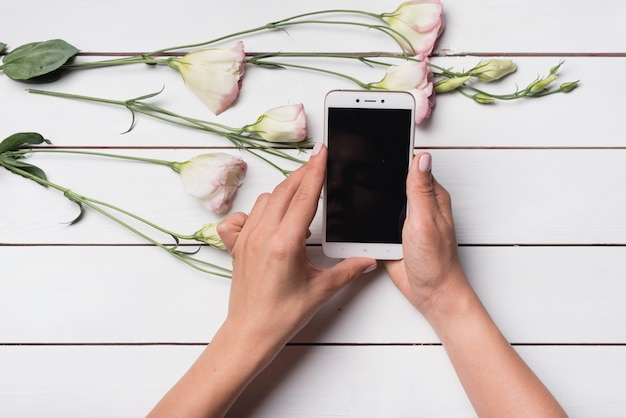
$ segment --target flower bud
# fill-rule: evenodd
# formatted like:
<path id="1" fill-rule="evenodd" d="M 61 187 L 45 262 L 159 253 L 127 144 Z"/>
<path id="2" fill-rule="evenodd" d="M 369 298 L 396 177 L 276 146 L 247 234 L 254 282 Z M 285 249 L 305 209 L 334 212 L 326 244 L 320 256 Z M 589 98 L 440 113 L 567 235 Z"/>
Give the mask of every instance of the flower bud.
<path id="1" fill-rule="evenodd" d="M 180 174 L 181 180 L 186 191 L 193 196 L 199 199 L 206 208 L 218 214 L 226 213 L 230 210 L 235 193 L 242 183 L 246 175 L 247 165 L 241 158 L 224 153 L 201 154 L 183 163 L 174 163 L 172 168 Z"/>
<path id="2" fill-rule="evenodd" d="M 472 76 L 464 76 L 462 77 L 458 77 L 446 78 L 436 82 L 434 86 L 437 93 L 444 93 L 449 92 L 455 90 L 469 80 Z"/>
<path id="3" fill-rule="evenodd" d="M 546 88 L 557 79 L 557 75 L 552 75 L 548 77 L 547 78 L 538 80 L 532 83 L 527 87 L 529 94 L 534 94 L 539 92 L 545 89 Z"/>
<path id="4" fill-rule="evenodd" d="M 245 131 L 254 133 L 266 141 L 271 142 L 299 142 L 307 139 L 307 125 L 306 116 L 303 104 L 296 104 L 277 107 L 269 110 L 259 117 L 255 123 L 244 128 Z"/>
<path id="5" fill-rule="evenodd" d="M 502 78 L 516 71 L 518 66 L 511 60 L 493 59 L 488 59 L 486 60 L 481 60 L 477 66 L 470 70 L 469 74 L 477 77 L 484 82 L 491 82 Z"/>
<path id="6" fill-rule="evenodd" d="M 495 102 L 495 99 L 485 94 L 481 93 L 477 93 L 472 97 L 474 101 L 475 101 L 480 104 L 491 104 Z"/>
<path id="7" fill-rule="evenodd" d="M 229 45 L 204 49 L 191 52 L 181 58 L 171 58 L 168 62 L 169 66 L 179 71 L 185 82 L 194 93 L 211 111 L 217 115 L 227 109 L 234 103 L 238 96 L 245 67 L 246 60 L 242 42 L 237 42 Z"/>
<path id="8" fill-rule="evenodd" d="M 566 82 L 561 84 L 559 89 L 561 92 L 568 93 L 578 87 L 579 83 L 579 81 L 575 81 L 573 82 Z"/>
<path id="9" fill-rule="evenodd" d="M 201 229 L 194 234 L 194 239 L 198 241 L 203 242 L 219 249 L 223 250 L 227 249 L 217 231 L 217 223 L 209 223 L 204 225 L 203 225 Z"/>
<path id="10" fill-rule="evenodd" d="M 557 65 L 555 66 L 550 69 L 550 75 L 555 75 L 558 71 L 562 65 L 564 61 L 562 61 Z"/>

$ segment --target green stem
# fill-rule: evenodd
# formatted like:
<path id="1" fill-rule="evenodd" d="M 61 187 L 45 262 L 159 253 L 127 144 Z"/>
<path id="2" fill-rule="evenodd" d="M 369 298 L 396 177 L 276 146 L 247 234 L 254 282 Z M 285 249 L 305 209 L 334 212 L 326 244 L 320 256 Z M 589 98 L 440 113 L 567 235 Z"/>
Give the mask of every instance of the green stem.
<path id="1" fill-rule="evenodd" d="M 262 61 L 268 56 L 260 56 L 256 57 L 250 58 L 246 61 L 251 64 L 263 67 L 264 66 L 285 67 L 301 69 L 323 73 L 328 74 L 342 78 L 346 79 L 356 84 L 362 88 L 367 89 L 369 88 L 368 84 L 364 83 L 357 79 L 351 76 L 341 73 L 334 71 L 321 68 L 301 65 L 269 61 Z"/>
<path id="2" fill-rule="evenodd" d="M 142 157 L 137 157 L 125 155 L 114 154 L 97 152 L 76 150 L 58 149 L 34 148 L 22 150 L 8 153 L 11 156 L 25 155 L 31 153 L 53 153 L 74 154 L 98 156 L 143 162 L 167 166 L 173 169 L 174 162 L 158 159 L 153 159 Z"/>
<path id="3" fill-rule="evenodd" d="M 135 55 L 127 57 L 97 61 L 89 62 L 71 63 L 63 65 L 63 68 L 70 69 L 93 68 L 98 68 L 121 65 L 126 65 L 140 63 L 154 65 L 167 65 L 169 60 L 167 59 L 156 59 L 147 54 Z"/>
<path id="4" fill-rule="evenodd" d="M 310 12 L 293 16 L 263 25 L 222 36 L 206 41 L 190 44 L 166 48 L 154 51 L 147 55 L 154 55 L 177 50 L 196 48 L 209 45 L 229 39 L 254 33 L 266 30 L 273 30 L 295 25 L 315 23 L 328 24 L 334 24 L 339 22 L 317 21 L 302 21 L 292 22 L 295 20 L 311 16 L 326 14 L 342 13 L 349 14 L 357 14 L 376 18 L 380 20 L 380 15 L 368 12 L 358 10 L 336 9 L 325 10 Z M 355 22 L 343 22 L 346 24 L 351 24 Z M 359 24 L 362 26 L 372 26 L 365 24 Z"/>

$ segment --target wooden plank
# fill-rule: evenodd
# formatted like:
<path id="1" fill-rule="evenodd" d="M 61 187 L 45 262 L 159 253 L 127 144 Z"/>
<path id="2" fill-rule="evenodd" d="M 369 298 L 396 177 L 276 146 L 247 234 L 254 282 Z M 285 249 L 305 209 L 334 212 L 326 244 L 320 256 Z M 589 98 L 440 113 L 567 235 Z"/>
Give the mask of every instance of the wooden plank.
<path id="1" fill-rule="evenodd" d="M 0 343 L 150 343 L 154 342 L 201 343 L 210 341 L 226 315 L 230 281 L 199 273 L 153 247 L 0 247 L 3 268 L 0 283 Z M 508 339 L 514 343 L 548 344 L 573 343 L 626 343 L 626 310 L 622 296 L 626 291 L 624 259 L 625 247 L 461 247 L 460 252 L 473 286 Z M 380 267 L 376 272 L 362 277 L 334 297 L 293 341 L 302 343 L 417 344 L 439 342 L 429 325 L 397 290 Z M 322 256 L 318 246 L 309 249 L 314 261 L 321 266 L 329 266 L 335 262 Z M 220 257 L 202 252 L 207 258 L 219 261 Z"/>
<path id="2" fill-rule="evenodd" d="M 52 4 L 44 2 L 37 4 L 37 12 L 24 3 L 7 4 L 5 8 L 4 41 L 11 46 L 57 37 L 66 39 L 86 51 L 146 51 L 203 41 L 268 23 L 300 13 L 334 8 L 367 10 L 375 13 L 392 12 L 401 1 L 353 0 L 342 0 L 339 4 L 331 0 L 319 0 L 315 4 L 296 2 L 285 3 L 278 0 L 265 0 L 262 7 L 257 7 L 254 1 L 209 3 L 189 0 L 174 4 L 161 0 L 110 1 L 105 3 L 85 3 L 78 0 L 63 0 Z M 470 1 L 446 0 L 444 3 L 447 27 L 439 46 L 442 53 L 493 52 L 539 53 L 624 52 L 623 40 L 626 33 L 621 19 L 625 11 L 623 2 L 616 0 L 602 0 L 591 2 L 556 0 L 530 0 L 516 5 L 492 0 Z M 295 42 L 300 49 L 344 51 L 348 50 L 394 48 L 393 44 L 363 30 L 355 31 L 336 30 L 326 40 L 319 35 L 333 29 L 316 27 L 312 29 L 291 29 L 287 32 L 279 31 L 249 40 L 251 50 L 264 51 L 293 50 Z M 24 21 L 29 21 L 28 30 L 24 30 Z"/>
<path id="3" fill-rule="evenodd" d="M 349 416 L 353 417 L 400 416 L 466 417 L 475 415 L 441 347 L 417 346 L 391 347 L 287 347 L 274 362 L 243 394 L 230 413 L 230 417 L 306 417 Z M 94 346 L 20 347 L 0 346 L 0 413 L 4 416 L 36 417 L 44 415 L 51 418 L 72 416 L 91 417 L 144 416 L 201 352 L 201 346 Z M 626 372 L 626 352 L 624 347 L 575 347 L 517 347 L 518 351 L 557 397 L 571 417 L 612 417 L 626 409 L 626 385 L 623 377 Z"/>
<path id="4" fill-rule="evenodd" d="M 626 210 L 626 196 L 616 191 L 612 180 L 626 178 L 626 149 L 506 150 L 438 150 L 433 150 L 435 176 L 451 193 L 460 244 L 626 244 L 626 222 L 623 215 Z M 106 160 L 88 157 L 38 155 L 28 160 L 46 170 L 51 180 L 82 194 L 121 206 L 177 233 L 191 234 L 208 222 L 217 222 L 221 217 L 210 213 L 183 190 L 177 174 L 165 167 Z M 3 170 L 0 174 L 4 196 L 0 220 L 0 242 L 12 244 L 33 243 L 84 243 L 93 244 L 116 243 L 144 243 L 140 239 L 92 211 L 78 224 L 70 226 L 63 224 L 78 214 L 75 205 L 53 190 L 48 190 Z M 248 212 L 259 194 L 273 189 L 284 177 L 270 166 L 245 156 L 249 163 L 248 177 L 237 196 L 232 210 Z M 181 161 L 208 150 L 185 149 L 181 150 L 121 150 L 127 154 Z M 311 228 L 311 243 L 320 243 L 321 220 L 319 213 Z M 159 234 L 157 239 L 173 241 Z"/>

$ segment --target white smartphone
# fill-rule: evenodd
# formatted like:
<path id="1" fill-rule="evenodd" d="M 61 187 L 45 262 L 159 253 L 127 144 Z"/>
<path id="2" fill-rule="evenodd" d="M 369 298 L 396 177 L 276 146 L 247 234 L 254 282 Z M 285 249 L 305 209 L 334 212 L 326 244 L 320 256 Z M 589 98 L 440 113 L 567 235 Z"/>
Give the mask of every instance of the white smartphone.
<path id="1" fill-rule="evenodd" d="M 415 101 L 409 92 L 333 90 L 326 95 L 325 106 L 324 141 L 328 149 L 327 171 L 323 194 L 323 224 L 322 245 L 324 254 L 333 258 L 343 258 L 361 256 L 379 259 L 402 259 L 402 229 L 407 209 L 406 180 L 414 146 L 414 124 Z"/>

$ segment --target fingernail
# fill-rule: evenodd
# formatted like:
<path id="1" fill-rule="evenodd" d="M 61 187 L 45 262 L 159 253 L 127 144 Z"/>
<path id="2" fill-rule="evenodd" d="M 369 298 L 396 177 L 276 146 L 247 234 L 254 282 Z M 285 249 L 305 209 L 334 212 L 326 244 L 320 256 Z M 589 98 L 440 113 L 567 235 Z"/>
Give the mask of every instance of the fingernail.
<path id="1" fill-rule="evenodd" d="M 312 152 L 311 156 L 313 156 L 318 155 L 321 150 L 323 145 L 324 144 L 320 142 L 316 142 L 312 150 Z"/>
<path id="2" fill-rule="evenodd" d="M 419 171 L 423 173 L 428 173 L 431 171 L 432 165 L 432 158 L 430 154 L 423 154 L 420 158 L 418 164 Z"/>
<path id="3" fill-rule="evenodd" d="M 377 268 L 377 264 L 372 264 L 365 269 L 362 274 L 365 274 L 373 271 Z"/>

